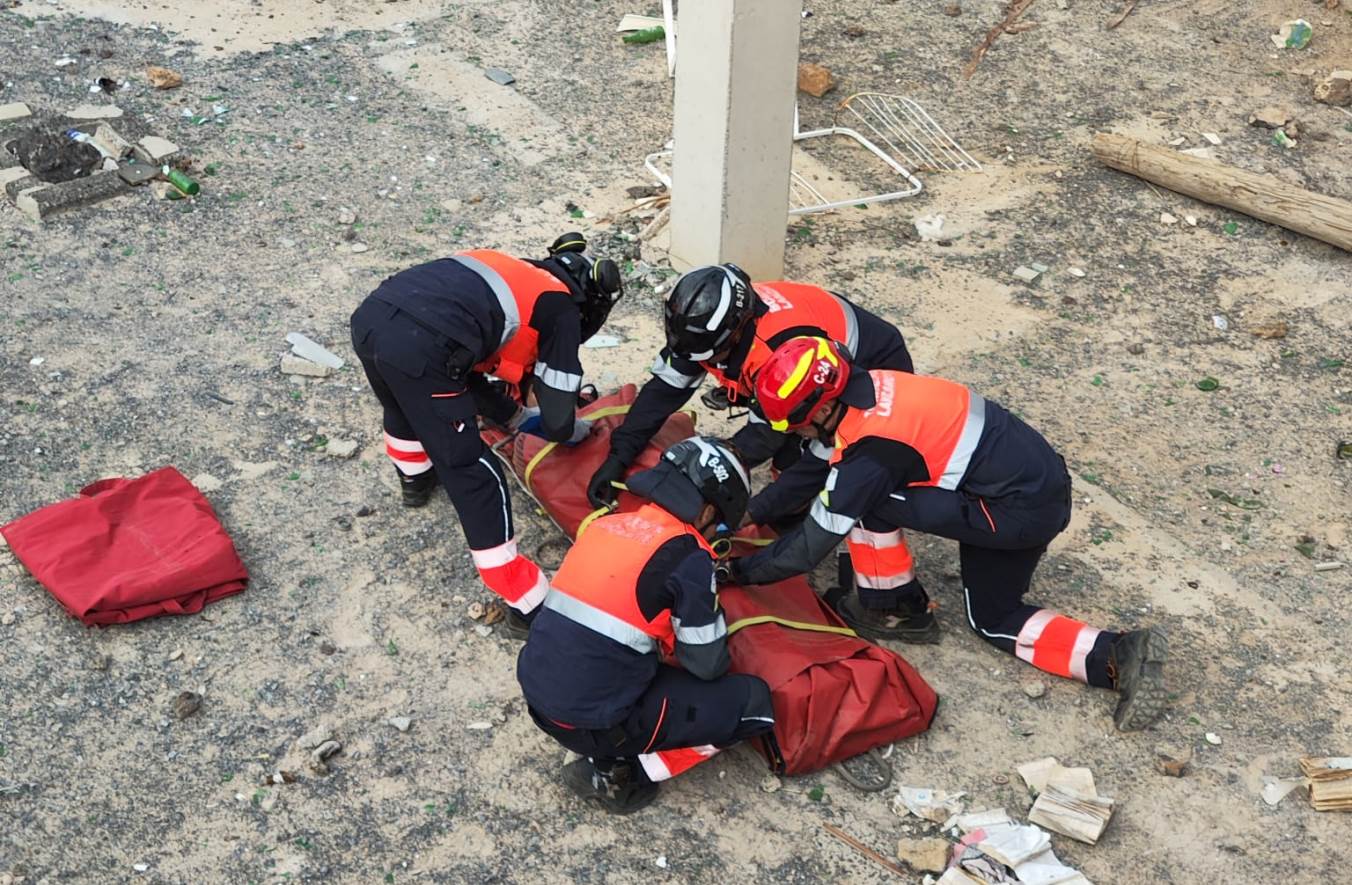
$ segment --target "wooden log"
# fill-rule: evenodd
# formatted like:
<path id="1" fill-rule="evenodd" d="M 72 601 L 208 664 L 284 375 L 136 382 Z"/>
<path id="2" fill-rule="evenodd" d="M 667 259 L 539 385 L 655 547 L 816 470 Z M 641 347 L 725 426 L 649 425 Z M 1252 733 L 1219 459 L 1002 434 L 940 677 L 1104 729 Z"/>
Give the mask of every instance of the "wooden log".
<path id="1" fill-rule="evenodd" d="M 1284 183 L 1275 177 L 1248 172 L 1216 161 L 1191 156 L 1119 135 L 1100 133 L 1093 137 L 1092 149 L 1096 157 L 1106 165 L 1202 201 L 1222 206 L 1311 237 L 1352 252 L 1352 202 L 1320 194 Z"/>

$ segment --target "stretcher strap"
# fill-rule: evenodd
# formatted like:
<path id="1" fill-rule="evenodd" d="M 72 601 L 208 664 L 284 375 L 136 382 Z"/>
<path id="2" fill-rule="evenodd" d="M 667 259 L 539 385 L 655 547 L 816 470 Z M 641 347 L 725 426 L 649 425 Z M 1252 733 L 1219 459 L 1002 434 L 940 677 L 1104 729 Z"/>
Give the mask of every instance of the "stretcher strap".
<path id="1" fill-rule="evenodd" d="M 819 624 L 789 620 L 772 615 L 760 615 L 740 619 L 727 626 L 727 633 L 730 635 L 743 628 L 768 623 L 773 623 L 793 629 L 815 632 L 831 633 L 853 637 L 857 637 L 857 633 L 848 627 Z"/>
<path id="2" fill-rule="evenodd" d="M 531 458 L 523 472 L 523 480 L 527 488 L 533 492 L 532 476 L 535 470 L 541 461 L 557 447 L 558 443 L 550 441 L 546 443 L 536 455 Z M 594 420 L 626 414 L 631 409 L 631 404 L 604 407 L 579 416 L 590 420 Z"/>

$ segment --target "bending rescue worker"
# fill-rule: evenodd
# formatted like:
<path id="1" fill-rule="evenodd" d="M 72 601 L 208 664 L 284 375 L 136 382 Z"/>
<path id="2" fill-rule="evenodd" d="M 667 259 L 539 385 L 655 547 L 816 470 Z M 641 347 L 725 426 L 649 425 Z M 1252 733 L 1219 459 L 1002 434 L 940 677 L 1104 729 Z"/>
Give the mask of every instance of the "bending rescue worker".
<path id="1" fill-rule="evenodd" d="M 594 261 L 585 255 L 586 242 L 579 233 L 558 237 L 543 260 L 519 259 L 493 250 L 474 250 L 411 268 L 386 279 L 355 311 L 351 320 L 353 345 L 382 408 L 386 449 L 397 470 L 406 507 L 424 506 L 439 479 L 456 510 L 476 567 L 484 583 L 509 604 L 508 628 L 521 635 L 547 592 L 547 581 L 537 565 L 517 551 L 508 486 L 497 459 L 480 440 L 478 416 L 510 430 L 535 433 L 555 442 L 578 443 L 589 433 L 589 424 L 575 415 L 582 374 L 577 348 L 601 327 L 621 293 L 619 270 L 612 260 Z M 487 372 L 515 387 L 515 398 L 488 381 Z M 525 406 L 529 396 L 539 407 Z"/>
<path id="2" fill-rule="evenodd" d="M 958 540 L 967 622 L 983 639 L 1047 672 L 1120 692 L 1114 719 L 1121 731 L 1145 728 L 1162 713 L 1168 700 L 1162 670 L 1167 651 L 1166 637 L 1155 628 L 1115 634 L 1022 601 L 1048 543 L 1070 523 L 1071 481 L 1062 458 L 1035 430 L 997 404 L 951 381 L 887 370 L 857 371 L 832 341 L 801 336 L 780 346 L 755 378 L 757 404 L 773 428 L 811 435 L 832 448 L 830 473 L 806 520 L 763 550 L 725 565 L 727 579 L 739 584 L 764 584 L 810 571 L 846 539 L 858 592 L 840 601 L 842 618 L 864 636 L 935 642 L 938 628 L 928 596 L 915 579 L 911 556 L 900 541 L 902 527 Z"/>
<path id="3" fill-rule="evenodd" d="M 652 377 L 646 382 L 620 428 L 611 435 L 610 454 L 588 484 L 588 497 L 597 508 L 615 499 L 614 486 L 668 417 L 687 403 L 707 374 L 713 376 L 728 404 L 749 404 L 752 396 L 751 379 L 777 346 L 792 337 L 805 335 L 829 338 L 839 343 L 863 369 L 892 369 L 910 373 L 914 367 L 901 333 L 893 325 L 835 294 L 817 286 L 789 281 L 751 282 L 747 274 L 734 264 L 699 267 L 681 276 L 664 305 L 664 324 L 667 343 L 655 360 Z M 813 441 L 804 453 L 801 439 L 776 432 L 751 413 L 751 421 L 729 441 L 748 469 L 773 457 L 777 468 L 785 471 L 774 488 L 753 498 L 749 506 L 749 521 L 760 524 L 783 519 L 793 511 L 784 504 L 789 497 L 806 497 L 822 487 L 830 451 Z"/>

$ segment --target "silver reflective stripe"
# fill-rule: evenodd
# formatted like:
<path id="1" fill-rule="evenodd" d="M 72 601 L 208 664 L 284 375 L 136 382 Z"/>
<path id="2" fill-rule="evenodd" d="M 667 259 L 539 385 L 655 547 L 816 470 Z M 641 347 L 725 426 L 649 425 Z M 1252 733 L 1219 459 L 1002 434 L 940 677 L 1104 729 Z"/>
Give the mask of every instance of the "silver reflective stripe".
<path id="1" fill-rule="evenodd" d="M 972 456 L 975 452 L 984 429 L 985 415 L 985 399 L 978 394 L 970 392 L 968 412 L 963 430 L 938 484 L 939 488 L 950 490 L 957 489 L 967 470 Z"/>
<path id="2" fill-rule="evenodd" d="M 686 627 L 675 617 L 671 618 L 677 641 L 686 645 L 703 645 L 715 642 L 726 636 L 726 628 L 724 618 L 720 614 L 714 623 L 699 627 Z"/>
<path id="3" fill-rule="evenodd" d="M 657 646 L 654 639 L 639 629 L 606 612 L 570 596 L 555 588 L 551 587 L 542 606 L 642 654 L 653 653 Z"/>
<path id="4" fill-rule="evenodd" d="M 681 389 L 688 389 L 698 386 L 703 379 L 705 373 L 693 376 L 687 375 L 676 369 L 659 355 L 655 360 L 651 370 L 652 374 L 674 388 Z"/>
<path id="5" fill-rule="evenodd" d="M 537 379 L 550 388 L 567 393 L 575 393 L 580 389 L 582 378 L 580 374 L 569 373 L 551 368 L 544 362 L 536 362 L 534 372 Z"/>
<path id="6" fill-rule="evenodd" d="M 764 418 L 757 414 L 755 410 L 747 411 L 747 416 L 748 423 L 757 424 L 764 424 L 768 425 L 768 422 Z"/>
<path id="7" fill-rule="evenodd" d="M 829 461 L 834 452 L 834 448 L 826 445 L 815 438 L 809 442 L 808 450 L 811 455 L 823 461 Z"/>
<path id="8" fill-rule="evenodd" d="M 498 300 L 504 315 L 504 328 L 498 347 L 505 346 L 522 325 L 516 301 L 511 289 L 499 273 L 488 265 L 472 256 L 462 254 L 452 256 L 452 260 L 457 261 L 480 276 L 489 286 Z"/>
<path id="9" fill-rule="evenodd" d="M 841 298 L 833 296 L 842 309 L 846 324 L 846 339 L 843 343 L 848 351 L 851 358 L 858 357 L 859 336 L 858 319 L 852 306 Z"/>
<path id="10" fill-rule="evenodd" d="M 818 525 L 831 534 L 844 536 L 848 534 L 856 522 L 854 518 L 830 512 L 819 496 L 813 503 L 809 515 Z"/>

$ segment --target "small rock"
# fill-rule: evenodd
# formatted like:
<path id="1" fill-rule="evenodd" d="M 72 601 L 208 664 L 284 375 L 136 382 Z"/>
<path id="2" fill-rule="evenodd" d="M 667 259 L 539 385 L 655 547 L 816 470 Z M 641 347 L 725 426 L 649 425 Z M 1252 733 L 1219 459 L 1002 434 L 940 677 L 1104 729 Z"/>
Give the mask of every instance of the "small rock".
<path id="1" fill-rule="evenodd" d="M 798 66 L 798 90 L 809 94 L 815 97 L 821 97 L 835 89 L 836 85 L 831 71 L 822 65 L 802 61 Z"/>
<path id="2" fill-rule="evenodd" d="M 491 729 L 493 726 L 491 722 L 487 721 L 477 721 L 469 723 L 466 727 L 468 730 L 483 731 Z"/>
<path id="3" fill-rule="evenodd" d="M 1167 212 L 1162 212 L 1159 217 L 1160 222 L 1167 225 L 1172 225 L 1177 224 L 1179 219 L 1175 216 Z"/>
<path id="4" fill-rule="evenodd" d="M 266 813 L 271 813 L 276 807 L 279 800 L 278 792 L 269 791 L 259 800 L 259 806 L 260 810 Z"/>
<path id="5" fill-rule="evenodd" d="M 473 627 L 475 633 L 482 638 L 487 638 L 493 635 L 492 627 L 482 624 L 478 624 Z"/>
<path id="6" fill-rule="evenodd" d="M 913 222 L 916 231 L 922 241 L 932 241 L 940 239 L 946 216 L 940 214 L 918 216 Z"/>
<path id="7" fill-rule="evenodd" d="M 123 110 L 114 105 L 105 105 L 85 104 L 77 107 L 66 113 L 66 117 L 77 120 L 96 120 L 120 118 L 123 114 Z"/>
<path id="8" fill-rule="evenodd" d="M 656 858 L 655 863 L 656 866 L 661 869 L 665 869 L 668 867 L 668 863 L 667 859 L 665 855 L 661 855 Z"/>
<path id="9" fill-rule="evenodd" d="M 1084 278 L 1086 275 L 1086 271 L 1079 267 L 1070 267 L 1067 272 L 1072 276 L 1078 278 Z"/>
<path id="10" fill-rule="evenodd" d="M 466 202 L 470 204 L 479 204 L 485 199 L 485 195 L 481 193 L 477 193 L 467 198 Z"/>
<path id="11" fill-rule="evenodd" d="M 223 481 L 220 479 L 208 473 L 201 473 L 191 479 L 191 483 L 200 491 L 204 493 L 209 493 L 218 490 L 223 487 Z"/>
<path id="12" fill-rule="evenodd" d="M 1220 331 L 1228 331 L 1229 327 L 1229 323 L 1228 318 L 1221 314 L 1217 314 L 1212 317 L 1213 326 Z"/>
<path id="13" fill-rule="evenodd" d="M 1352 70 L 1335 70 L 1324 80 L 1315 86 L 1313 96 L 1316 101 L 1329 105 L 1343 107 L 1352 105 Z"/>
<path id="14" fill-rule="evenodd" d="M 1271 129 L 1278 129 L 1283 127 L 1295 117 L 1285 108 L 1274 106 L 1266 106 L 1252 113 L 1249 117 L 1248 121 L 1250 125 Z"/>
<path id="15" fill-rule="evenodd" d="M 387 720 L 387 723 L 395 728 L 400 732 L 407 732 L 411 725 L 411 719 L 406 716 L 395 716 Z"/>
<path id="16" fill-rule="evenodd" d="M 928 872 L 941 872 L 946 868 L 951 851 L 950 844 L 947 840 L 935 837 L 923 838 L 911 838 L 903 837 L 898 841 L 897 852 L 898 859 L 907 864 L 917 871 Z"/>
<path id="17" fill-rule="evenodd" d="M 503 86 L 510 85 L 515 82 L 515 77 L 509 72 L 503 69 L 490 67 L 484 70 L 485 76 L 493 82 Z"/>
<path id="18" fill-rule="evenodd" d="M 1128 345 L 1127 349 L 1130 354 L 1135 355 L 1142 355 L 1145 351 L 1144 345 L 1138 342 L 1135 342 Z"/>
<path id="19" fill-rule="evenodd" d="M 183 651 L 181 648 L 173 650 L 167 657 L 167 660 L 171 662 L 179 660 L 183 655 Z"/>
<path id="20" fill-rule="evenodd" d="M 851 38 L 860 38 L 866 36 L 868 32 L 865 28 L 857 24 L 851 24 L 845 28 L 843 32 L 844 36 Z"/>
<path id="21" fill-rule="evenodd" d="M 1276 320 L 1275 321 L 1259 324 L 1254 326 L 1249 329 L 1250 334 L 1256 337 L 1267 339 L 1281 339 L 1286 337 L 1289 330 L 1286 321 Z"/>
<path id="22" fill-rule="evenodd" d="M 183 691 L 175 698 L 172 708 L 175 716 L 180 720 L 188 718 L 198 712 L 201 706 L 203 699 L 201 695 L 188 691 Z"/>
<path id="23" fill-rule="evenodd" d="M 319 646 L 320 652 L 325 655 L 332 655 L 336 653 L 338 649 L 334 643 L 328 640 L 322 640 Z"/>
<path id="24" fill-rule="evenodd" d="M 476 601 L 469 605 L 466 612 L 467 616 L 476 621 L 482 619 L 485 613 L 485 609 L 482 603 Z"/>
<path id="25" fill-rule="evenodd" d="M 1037 699 L 1042 697 L 1046 694 L 1047 688 L 1042 682 L 1038 681 L 1028 682 L 1023 684 L 1022 689 L 1027 696 L 1032 699 Z"/>
<path id="26" fill-rule="evenodd" d="M 327 760 L 342 750 L 342 745 L 338 741 L 328 740 L 316 746 L 310 755 L 309 764 L 312 771 L 322 774 L 329 772 Z"/>
<path id="27" fill-rule="evenodd" d="M 146 68 L 146 75 L 153 88 L 163 90 L 179 87 L 183 84 L 183 78 L 179 73 L 167 68 L 152 65 Z"/>
<path id="28" fill-rule="evenodd" d="M 1171 748 L 1160 747 L 1156 749 L 1156 756 L 1155 763 L 1158 771 L 1165 776 L 1178 778 L 1182 777 L 1190 760 L 1191 752 L 1181 753 Z"/>
<path id="29" fill-rule="evenodd" d="M 360 445 L 356 440 L 330 439 L 326 445 L 324 451 L 327 456 L 343 459 L 351 458 L 360 449 Z"/>
<path id="30" fill-rule="evenodd" d="M 944 15 L 952 17 L 959 16 L 962 12 L 962 8 L 959 2 L 950 2 L 945 4 L 942 10 Z"/>
<path id="31" fill-rule="evenodd" d="M 351 245 L 350 252 L 359 254 L 368 251 L 369 247 L 368 245 L 360 242 L 356 242 Z"/>
<path id="32" fill-rule="evenodd" d="M 350 225 L 356 222 L 356 214 L 351 208 L 343 207 L 339 209 L 338 220 L 338 224 L 343 225 Z"/>
<path id="33" fill-rule="evenodd" d="M 626 187 L 626 193 L 629 198 L 636 200 L 653 197 L 658 195 L 662 192 L 662 188 L 655 186 L 645 185 Z"/>
<path id="34" fill-rule="evenodd" d="M 1222 142 L 1221 138 L 1215 133 L 1205 132 L 1207 133 L 1202 133 L 1203 138 L 1213 146 L 1219 146 Z"/>
<path id="35" fill-rule="evenodd" d="M 351 242 L 355 241 L 357 234 L 355 227 L 348 227 L 342 231 L 341 239 L 346 242 Z"/>
<path id="36" fill-rule="evenodd" d="M 332 374 L 334 369 L 291 354 L 287 354 L 281 358 L 280 371 L 284 374 L 311 377 L 326 377 Z"/>
<path id="37" fill-rule="evenodd" d="M 0 104 L 0 122 L 5 122 L 13 120 L 25 118 L 31 115 L 31 109 L 26 104 L 19 102 Z"/>
<path id="38" fill-rule="evenodd" d="M 302 749 L 308 749 L 312 750 L 328 742 L 332 741 L 333 735 L 331 729 L 325 726 L 319 726 L 297 739 L 296 746 Z"/>
<path id="39" fill-rule="evenodd" d="M 772 793 L 779 791 L 782 786 L 782 782 L 779 777 L 772 774 L 764 777 L 760 784 L 761 792 Z"/>
<path id="40" fill-rule="evenodd" d="M 159 136 L 150 135 L 142 138 L 138 144 L 140 148 L 150 160 L 152 164 L 161 163 L 179 151 L 179 147 L 172 142 Z"/>
<path id="41" fill-rule="evenodd" d="M 145 863 L 137 863 L 133 865 L 133 870 L 139 873 L 143 873 L 149 870 L 149 865 Z"/>
<path id="42" fill-rule="evenodd" d="M 34 357 L 29 361 L 29 365 L 33 367 L 39 367 L 45 363 L 45 357 Z"/>
<path id="43" fill-rule="evenodd" d="M 1184 221 L 1190 226 L 1196 227 L 1198 222 L 1196 216 L 1192 215 L 1184 215 Z"/>
<path id="44" fill-rule="evenodd" d="M 5 626 L 9 626 L 15 624 L 15 615 L 11 612 L 6 612 L 2 615 L 0 615 L 0 625 Z"/>
<path id="45" fill-rule="evenodd" d="M 363 505 L 354 513 L 357 517 L 362 518 L 370 516 L 376 512 L 375 509 L 367 505 Z"/>
<path id="46" fill-rule="evenodd" d="M 1205 739 L 1209 744 L 1216 745 L 1220 745 L 1222 741 L 1219 735 L 1209 732 L 1205 733 Z"/>
<path id="47" fill-rule="evenodd" d="M 1031 284 L 1039 278 L 1040 272 L 1032 268 L 1020 265 L 1011 274 L 1023 282 Z"/>
<path id="48" fill-rule="evenodd" d="M 109 653 L 95 658 L 91 665 L 91 669 L 99 671 L 107 671 L 110 669 L 113 659 Z"/>

